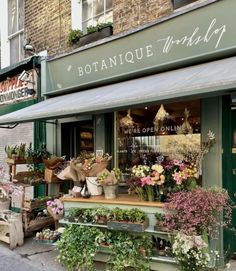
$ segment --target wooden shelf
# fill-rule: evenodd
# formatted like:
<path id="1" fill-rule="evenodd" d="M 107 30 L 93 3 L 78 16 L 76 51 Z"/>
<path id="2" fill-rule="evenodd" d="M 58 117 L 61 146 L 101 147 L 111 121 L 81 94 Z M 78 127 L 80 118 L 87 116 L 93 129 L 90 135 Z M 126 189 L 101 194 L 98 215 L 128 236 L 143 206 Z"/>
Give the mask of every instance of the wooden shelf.
<path id="1" fill-rule="evenodd" d="M 22 164 L 26 164 L 26 160 L 25 159 L 23 160 L 15 160 L 10 158 L 6 158 L 5 161 L 7 164 L 13 165 Z"/>
<path id="2" fill-rule="evenodd" d="M 64 202 L 72 202 L 91 203 L 97 203 L 112 204 L 117 205 L 115 204 L 128 205 L 146 206 L 149 207 L 157 207 L 161 208 L 165 205 L 164 204 L 160 202 L 156 202 L 142 201 L 135 195 L 120 194 L 116 199 L 105 199 L 104 196 L 94 196 L 90 198 L 82 198 L 65 197 L 60 199 Z"/>

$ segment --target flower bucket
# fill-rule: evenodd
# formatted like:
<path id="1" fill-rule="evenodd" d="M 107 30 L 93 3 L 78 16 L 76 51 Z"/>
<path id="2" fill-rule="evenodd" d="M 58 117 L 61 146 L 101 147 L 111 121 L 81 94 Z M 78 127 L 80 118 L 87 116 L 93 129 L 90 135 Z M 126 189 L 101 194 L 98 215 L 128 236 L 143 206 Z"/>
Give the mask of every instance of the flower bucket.
<path id="1" fill-rule="evenodd" d="M 108 199 L 113 199 L 117 197 L 118 193 L 118 186 L 116 185 L 105 185 L 107 186 L 103 186 L 105 198 Z"/>
<path id="2" fill-rule="evenodd" d="M 102 195 L 102 188 L 99 184 L 97 180 L 97 177 L 86 177 L 86 181 L 88 189 L 89 193 L 90 191 L 91 196 L 95 196 Z"/>
<path id="3" fill-rule="evenodd" d="M 4 201 L 0 201 L 0 210 L 9 210 L 10 206 L 10 200 L 6 200 Z"/>

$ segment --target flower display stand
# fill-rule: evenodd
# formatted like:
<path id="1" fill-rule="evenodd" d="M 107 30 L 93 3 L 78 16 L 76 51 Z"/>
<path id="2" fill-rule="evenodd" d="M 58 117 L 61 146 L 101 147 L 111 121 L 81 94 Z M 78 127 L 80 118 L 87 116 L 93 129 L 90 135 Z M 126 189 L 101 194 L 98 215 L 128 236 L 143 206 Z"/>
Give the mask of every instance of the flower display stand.
<path id="1" fill-rule="evenodd" d="M 23 227 L 22 222 L 22 218 L 21 214 L 14 213 L 10 211 L 0 212 L 0 240 L 9 244 L 10 245 L 10 249 L 14 249 L 16 246 L 20 246 L 23 245 L 24 241 Z"/>
<path id="2" fill-rule="evenodd" d="M 65 214 L 69 208 L 77 207 L 80 208 L 97 208 L 102 206 L 111 209 L 118 207 L 122 209 L 138 208 L 146 213 L 148 217 L 149 222 L 149 226 L 142 232 L 137 232 L 137 234 L 143 234 L 147 235 L 157 236 L 164 239 L 169 239 L 169 235 L 165 232 L 154 231 L 154 227 L 156 224 L 155 213 L 158 212 L 162 213 L 163 203 L 157 202 L 153 202 L 141 201 L 137 196 L 133 195 L 124 195 L 120 195 L 115 199 L 104 199 L 104 196 L 95 196 L 91 198 L 87 199 L 83 198 L 63 198 L 60 200 L 64 202 Z M 179 270 L 177 265 L 175 261 L 172 257 L 162 256 L 156 256 L 152 255 L 150 264 L 151 270 L 158 271 L 175 271 Z M 95 261 L 106 262 L 108 261 L 110 255 L 107 252 L 108 248 L 106 250 L 102 249 L 95 256 Z M 64 220 L 60 220 L 59 223 L 67 225 L 74 224 L 92 227 L 106 228 L 107 229 L 109 225 L 101 225 L 89 223 L 90 224 L 71 222 Z"/>

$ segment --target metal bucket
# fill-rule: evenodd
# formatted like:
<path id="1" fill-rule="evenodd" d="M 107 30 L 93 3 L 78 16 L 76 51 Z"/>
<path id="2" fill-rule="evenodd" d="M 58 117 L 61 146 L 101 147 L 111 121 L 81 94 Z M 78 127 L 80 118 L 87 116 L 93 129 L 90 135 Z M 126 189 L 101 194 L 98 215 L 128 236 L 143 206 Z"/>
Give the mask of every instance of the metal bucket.
<path id="1" fill-rule="evenodd" d="M 118 185 L 106 185 L 108 186 L 103 186 L 105 198 L 108 199 L 113 199 L 117 197 L 118 195 Z"/>

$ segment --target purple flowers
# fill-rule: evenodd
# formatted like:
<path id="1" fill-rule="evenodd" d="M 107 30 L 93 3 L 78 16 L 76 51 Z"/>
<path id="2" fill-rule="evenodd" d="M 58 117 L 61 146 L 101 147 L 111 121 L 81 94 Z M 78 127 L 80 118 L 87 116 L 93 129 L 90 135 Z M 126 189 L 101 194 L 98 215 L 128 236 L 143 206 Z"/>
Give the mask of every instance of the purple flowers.
<path id="1" fill-rule="evenodd" d="M 64 209 L 64 207 L 62 203 L 59 199 L 55 199 L 53 200 L 47 201 L 47 206 L 51 208 L 52 212 L 57 215 L 60 214 L 62 214 Z"/>
<path id="2" fill-rule="evenodd" d="M 214 231 L 216 227 L 220 225 L 222 226 L 229 225 L 231 221 L 231 215 L 232 211 L 231 207 L 229 203 L 229 196 L 226 190 L 220 189 L 210 189 L 199 188 L 189 191 L 183 191 L 171 194 L 168 198 L 168 201 L 165 205 L 165 219 L 164 223 L 169 231 L 179 230 L 188 235 L 194 234 L 196 235 L 200 235 L 204 232 L 210 234 Z M 219 222 L 219 215 L 224 211 L 224 219 L 222 223 Z"/>

